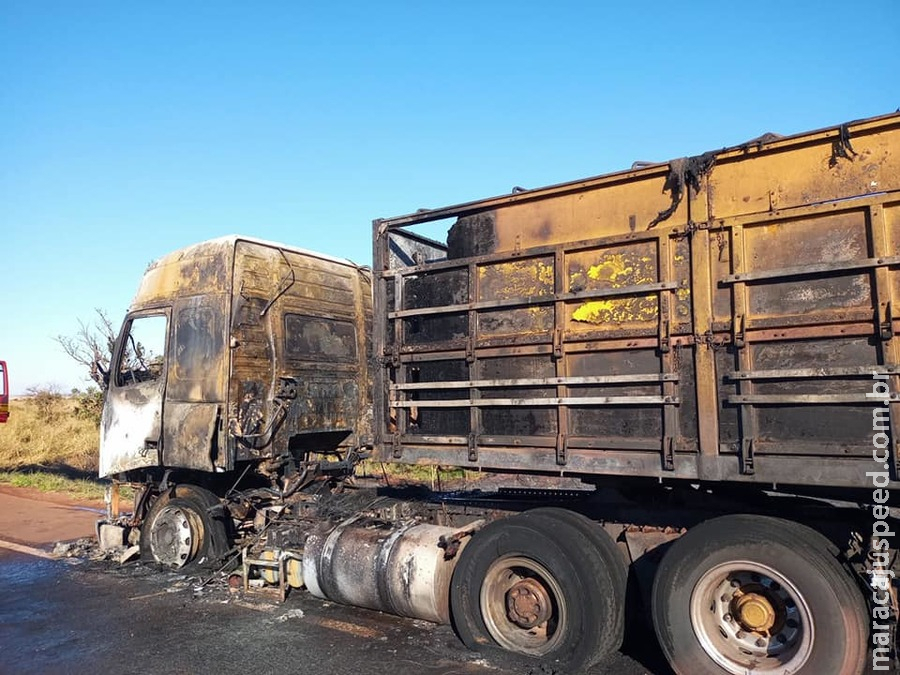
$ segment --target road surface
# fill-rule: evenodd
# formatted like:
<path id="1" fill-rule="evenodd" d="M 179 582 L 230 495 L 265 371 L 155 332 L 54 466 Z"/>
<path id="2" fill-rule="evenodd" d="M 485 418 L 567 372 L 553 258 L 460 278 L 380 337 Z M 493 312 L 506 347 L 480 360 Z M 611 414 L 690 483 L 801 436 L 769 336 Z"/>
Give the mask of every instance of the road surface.
<path id="1" fill-rule="evenodd" d="M 360 674 L 366 675 L 551 675 L 552 669 L 532 667 L 493 656 L 486 659 L 463 648 L 451 628 L 318 601 L 304 592 L 293 592 L 283 605 L 269 595 L 248 595 L 232 592 L 223 584 L 214 584 L 198 590 L 198 580 L 135 563 L 123 565 L 77 559 L 54 559 L 12 551 L 0 543 L 0 673 L 26 674 L 85 673 L 226 674 L 302 672 L 306 675 Z M 65 504 L 51 504 L 3 489 L 0 500 L 0 541 L 34 547 L 39 555 L 59 532 L 75 537 L 92 533 L 95 513 Z M 591 675 L 669 675 L 651 631 L 637 631 L 632 645 L 591 671 Z"/>
<path id="2" fill-rule="evenodd" d="M 103 505 L 98 503 L 73 501 L 62 495 L 40 493 L 36 490 L 0 485 L 0 541 L 43 546 L 59 541 L 76 539 L 93 535 L 98 515 L 103 513 Z"/>

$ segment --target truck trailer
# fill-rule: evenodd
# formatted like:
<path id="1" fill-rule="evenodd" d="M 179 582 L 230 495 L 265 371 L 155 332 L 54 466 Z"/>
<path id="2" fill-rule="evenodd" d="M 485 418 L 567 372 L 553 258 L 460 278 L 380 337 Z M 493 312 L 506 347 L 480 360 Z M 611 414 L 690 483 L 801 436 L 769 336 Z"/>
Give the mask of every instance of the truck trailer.
<path id="1" fill-rule="evenodd" d="M 568 183 L 373 222 L 373 268 L 291 247 L 232 235 L 166 255 L 147 270 L 117 341 L 102 420 L 100 474 L 137 488 L 132 513 L 120 517 L 114 496 L 111 521 L 126 526 L 148 560 L 177 569 L 240 560 L 244 576 L 343 603 L 452 625 L 463 642 L 475 651 L 505 650 L 566 671 L 582 672 L 620 646 L 632 613 L 648 613 L 665 656 L 679 675 L 748 674 L 846 675 L 891 668 L 896 661 L 900 423 L 900 113 L 785 137 L 770 134 L 734 147 Z M 442 491 L 363 487 L 353 476 L 359 461 L 462 468 L 493 475 L 491 490 Z"/>

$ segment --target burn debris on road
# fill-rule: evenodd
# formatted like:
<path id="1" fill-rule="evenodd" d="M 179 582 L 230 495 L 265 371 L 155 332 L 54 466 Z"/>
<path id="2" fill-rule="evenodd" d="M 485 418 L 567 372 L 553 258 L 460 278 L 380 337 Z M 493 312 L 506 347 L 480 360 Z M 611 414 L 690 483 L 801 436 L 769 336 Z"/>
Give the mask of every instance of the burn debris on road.
<path id="1" fill-rule="evenodd" d="M 101 551 L 97 540 L 93 538 L 81 538 L 73 541 L 61 541 L 56 543 L 51 552 L 52 556 L 58 558 L 76 558 L 88 560 L 97 560 L 110 559 L 114 558 L 114 551 Z"/>

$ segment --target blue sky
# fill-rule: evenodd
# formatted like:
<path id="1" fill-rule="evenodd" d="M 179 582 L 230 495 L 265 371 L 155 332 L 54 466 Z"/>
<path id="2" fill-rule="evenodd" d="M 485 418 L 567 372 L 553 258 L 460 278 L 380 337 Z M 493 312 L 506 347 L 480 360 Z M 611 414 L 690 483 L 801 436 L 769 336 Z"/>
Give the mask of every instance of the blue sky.
<path id="1" fill-rule="evenodd" d="M 768 131 L 789 134 L 892 111 L 900 107 L 900 2 L 873 0 L 854 10 L 845 2 L 464 2 L 56 2 L 5 0 L 0 5 L 0 328 L 0 358 L 8 361 L 14 394 L 38 385 L 87 386 L 84 370 L 65 356 L 52 337 L 71 333 L 99 307 L 120 322 L 148 262 L 178 247 L 231 232 L 252 235 L 370 263 L 371 220 L 508 192 L 513 185 L 534 187 L 626 168 L 635 160 L 663 160 L 739 143 Z"/>

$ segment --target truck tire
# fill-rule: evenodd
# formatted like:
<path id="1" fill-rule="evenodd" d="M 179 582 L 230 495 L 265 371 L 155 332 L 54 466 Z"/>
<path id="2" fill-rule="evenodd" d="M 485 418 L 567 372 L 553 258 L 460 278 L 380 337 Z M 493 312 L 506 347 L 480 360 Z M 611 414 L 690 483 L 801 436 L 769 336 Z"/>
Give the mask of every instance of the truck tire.
<path id="1" fill-rule="evenodd" d="M 161 494 L 154 502 L 143 522 L 140 542 L 142 559 L 173 568 L 201 568 L 213 566 L 228 549 L 227 529 L 223 519 L 214 516 L 213 511 L 221 502 L 214 494 L 203 488 L 191 485 L 178 485 L 171 491 Z"/>
<path id="2" fill-rule="evenodd" d="M 624 638 L 626 623 L 626 599 L 628 580 L 628 561 L 611 536 L 599 523 L 579 513 L 558 507 L 542 507 L 526 511 L 521 515 L 526 518 L 544 518 L 550 527 L 556 527 L 561 520 L 579 530 L 586 539 L 582 543 L 581 551 L 594 549 L 593 553 L 599 553 L 604 567 L 609 573 L 612 583 L 611 587 L 615 597 L 615 605 L 618 609 L 618 616 L 610 618 L 598 645 L 598 655 L 594 663 L 620 648 Z"/>
<path id="3" fill-rule="evenodd" d="M 654 579 L 651 611 L 656 634 L 669 662 L 678 675 L 853 675 L 863 672 L 867 650 L 867 629 L 869 620 L 862 594 L 849 573 L 836 558 L 836 550 L 821 534 L 801 524 L 765 516 L 733 515 L 711 519 L 691 529 L 667 550 Z"/>
<path id="4" fill-rule="evenodd" d="M 493 522 L 477 533 L 462 552 L 451 582 L 451 614 L 454 626 L 462 641 L 471 649 L 500 648 L 570 672 L 580 672 L 600 660 L 621 644 L 624 612 L 624 577 L 622 560 L 611 541 L 608 546 L 594 533 L 589 535 L 583 523 L 575 524 L 575 519 L 550 513 L 529 513 Z"/>

